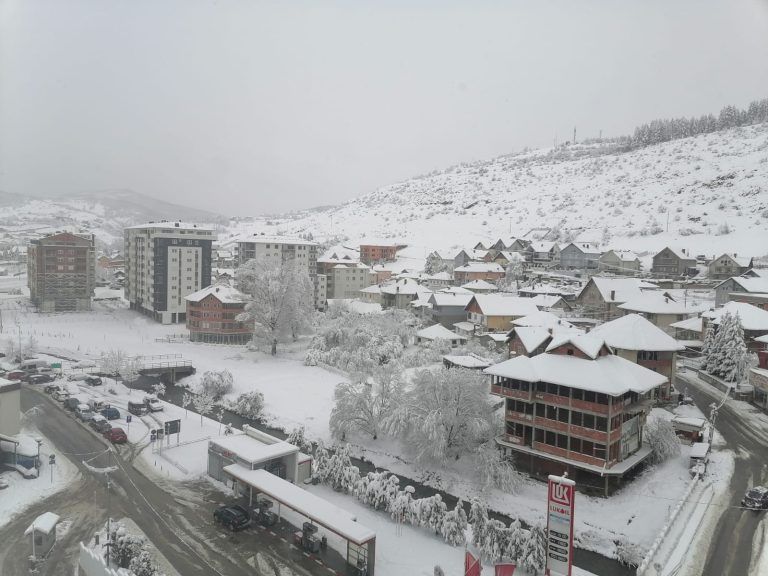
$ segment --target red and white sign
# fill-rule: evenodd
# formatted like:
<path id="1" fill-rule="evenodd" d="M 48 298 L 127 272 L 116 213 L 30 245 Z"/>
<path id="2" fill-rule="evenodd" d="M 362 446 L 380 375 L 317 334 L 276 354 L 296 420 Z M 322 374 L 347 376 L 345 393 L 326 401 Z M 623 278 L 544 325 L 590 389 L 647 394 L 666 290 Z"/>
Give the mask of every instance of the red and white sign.
<path id="1" fill-rule="evenodd" d="M 567 478 L 550 475 L 548 485 L 547 543 L 546 574 L 553 575 L 571 576 L 572 571 L 575 482 Z"/>
<path id="2" fill-rule="evenodd" d="M 480 576 L 482 568 L 481 566 L 479 557 L 475 558 L 469 551 L 465 551 L 465 576 Z"/>

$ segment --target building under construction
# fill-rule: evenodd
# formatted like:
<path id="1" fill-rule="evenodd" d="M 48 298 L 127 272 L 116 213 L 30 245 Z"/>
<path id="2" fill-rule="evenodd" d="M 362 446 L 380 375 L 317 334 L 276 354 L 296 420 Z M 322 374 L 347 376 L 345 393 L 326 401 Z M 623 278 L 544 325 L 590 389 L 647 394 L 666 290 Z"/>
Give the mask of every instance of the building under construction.
<path id="1" fill-rule="evenodd" d="M 28 284 L 31 300 L 37 307 L 40 312 L 86 311 L 91 309 L 91 300 L 93 295 L 95 282 L 95 237 L 91 234 L 77 234 L 66 232 L 58 232 L 51 235 L 31 241 L 28 248 Z"/>

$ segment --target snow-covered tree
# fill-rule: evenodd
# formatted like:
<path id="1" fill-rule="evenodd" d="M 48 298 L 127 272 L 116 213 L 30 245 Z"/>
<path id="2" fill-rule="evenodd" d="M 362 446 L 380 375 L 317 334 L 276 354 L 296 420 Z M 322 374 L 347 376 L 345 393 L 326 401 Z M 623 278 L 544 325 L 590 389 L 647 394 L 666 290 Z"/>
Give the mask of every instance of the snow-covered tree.
<path id="1" fill-rule="evenodd" d="M 521 523 L 519 518 L 515 518 L 510 524 L 508 528 L 508 537 L 506 550 L 504 552 L 504 556 L 514 562 L 518 563 L 523 554 L 523 543 L 526 537 L 526 532 Z"/>
<path id="2" fill-rule="evenodd" d="M 264 409 L 264 395 L 260 391 L 252 390 L 252 391 L 240 394 L 235 401 L 229 403 L 229 409 L 239 415 L 252 420 L 256 420 L 261 417 Z"/>
<path id="3" fill-rule="evenodd" d="M 144 366 L 144 362 L 142 358 L 138 356 L 134 356 L 132 357 L 125 357 L 122 363 L 118 368 L 118 372 L 121 378 L 131 390 L 133 383 L 140 377 L 140 371 Z"/>
<path id="4" fill-rule="evenodd" d="M 108 375 L 114 378 L 118 376 L 127 358 L 126 353 L 122 350 L 116 349 L 112 349 L 107 352 L 102 353 L 99 359 L 99 369 L 102 374 Z"/>
<path id="5" fill-rule="evenodd" d="M 536 576 L 544 572 L 546 560 L 546 549 L 547 547 L 545 529 L 541 525 L 536 524 L 527 532 L 522 545 L 522 553 L 518 564 L 532 575 Z"/>
<path id="6" fill-rule="evenodd" d="M 485 539 L 484 544 L 481 549 L 483 556 L 492 562 L 497 562 L 501 561 L 503 555 L 508 546 L 508 530 L 504 523 L 495 519 L 489 519 L 486 525 L 485 532 Z"/>
<path id="7" fill-rule="evenodd" d="M 439 493 L 432 496 L 419 499 L 414 502 L 414 511 L 418 519 L 419 526 L 430 529 L 436 534 L 440 534 L 443 521 L 447 512 L 447 507 Z"/>
<path id="8" fill-rule="evenodd" d="M 376 439 L 386 419 L 391 415 L 402 398 L 401 369 L 397 364 L 388 364 L 375 368 L 372 372 L 362 371 L 350 375 L 350 380 L 337 385 L 334 394 L 335 403 L 330 416 L 330 428 L 334 437 L 344 439 L 348 432 L 362 432 Z"/>
<path id="9" fill-rule="evenodd" d="M 748 366 L 748 352 L 744 338 L 744 333 L 740 318 L 738 313 L 731 318 L 727 333 L 724 336 L 722 360 L 718 368 L 719 375 L 726 381 L 738 384 L 746 378 Z"/>
<path id="10" fill-rule="evenodd" d="M 463 508 L 464 502 L 459 498 L 454 509 L 446 513 L 442 524 L 441 533 L 445 541 L 452 546 L 463 546 L 466 542 L 467 515 Z"/>
<path id="11" fill-rule="evenodd" d="M 194 405 L 194 395 L 184 391 L 182 398 L 182 405 L 185 409 L 185 419 L 188 415 L 188 409 Z"/>
<path id="12" fill-rule="evenodd" d="M 312 468 L 313 472 L 313 478 L 320 482 L 326 483 L 329 470 L 329 461 L 330 457 L 321 439 L 318 444 L 314 454 L 314 459 Z"/>
<path id="13" fill-rule="evenodd" d="M 448 267 L 444 261 L 437 253 L 433 252 L 427 256 L 424 268 L 424 272 L 427 274 L 433 275 L 438 273 L 447 271 Z"/>
<path id="14" fill-rule="evenodd" d="M 487 440 L 493 432 L 493 406 L 488 395 L 485 377 L 475 371 L 455 369 L 425 370 L 416 373 L 411 387 L 404 395 L 402 401 L 386 422 L 387 431 L 403 440 L 408 450 L 413 453 L 416 461 L 444 461 L 450 458 L 458 459 L 461 455 L 474 450 L 478 444 Z"/>
<path id="15" fill-rule="evenodd" d="M 165 396 L 166 392 L 166 385 L 161 382 L 158 383 L 154 384 L 151 387 L 153 394 L 154 394 L 159 398 Z"/>
<path id="16" fill-rule="evenodd" d="M 706 367 L 707 372 L 714 375 L 720 375 L 721 371 L 721 367 L 728 353 L 727 348 L 727 343 L 730 337 L 731 327 L 733 320 L 733 316 L 727 310 L 721 317 L 710 349 Z"/>
<path id="17" fill-rule="evenodd" d="M 645 439 L 651 448 L 651 457 L 654 462 L 662 462 L 680 453 L 680 444 L 671 422 L 663 418 L 657 417 L 658 418 L 649 419 L 644 430 Z"/>
<path id="18" fill-rule="evenodd" d="M 489 440 L 478 447 L 476 455 L 476 469 L 481 487 L 486 489 L 495 487 L 506 492 L 514 493 L 520 485 L 520 476 L 517 472 L 509 459 L 505 458 L 493 440 Z"/>
<path id="19" fill-rule="evenodd" d="M 350 451 L 348 444 L 344 444 L 336 448 L 334 454 L 327 459 L 326 470 L 324 476 L 325 480 L 335 491 L 342 491 L 346 493 L 352 493 L 360 479 L 359 469 L 351 464 Z"/>
<path id="20" fill-rule="evenodd" d="M 113 527 L 111 537 L 112 544 L 109 548 L 110 559 L 118 566 L 122 568 L 128 568 L 132 559 L 136 558 L 144 548 L 146 543 L 146 539 L 140 536 L 129 533 L 121 523 Z"/>
<path id="21" fill-rule="evenodd" d="M 479 548 L 482 548 L 485 544 L 487 534 L 488 512 L 486 505 L 476 498 L 472 499 L 468 521 L 472 528 L 472 543 Z"/>
<path id="22" fill-rule="evenodd" d="M 260 257 L 250 260 L 237 269 L 235 275 L 237 288 L 247 297 L 245 311 L 236 317 L 239 322 L 252 322 L 255 329 L 255 336 L 262 338 L 269 344 L 272 355 L 277 355 L 277 346 L 281 339 L 289 335 L 295 338 L 302 326 L 309 323 L 313 311 L 314 289 L 311 280 L 306 272 L 302 271 L 293 259 L 282 261 Z"/>
<path id="23" fill-rule="evenodd" d="M 287 438 L 286 442 L 298 447 L 302 452 L 311 453 L 313 449 L 312 442 L 307 439 L 305 435 L 305 427 L 302 425 L 292 429 Z"/>
<path id="24" fill-rule="evenodd" d="M 714 352 L 715 330 L 715 326 L 714 322 L 710 321 L 707 326 L 701 352 L 704 362 L 705 369 L 707 367 Z"/>
<path id="25" fill-rule="evenodd" d="M 131 559 L 128 568 L 135 576 L 159 576 L 159 570 L 152 557 L 145 545 L 136 556 Z"/>
<path id="26" fill-rule="evenodd" d="M 415 490 L 413 486 L 408 485 L 404 489 L 399 491 L 392 504 L 390 510 L 390 514 L 393 519 L 398 520 L 402 523 L 414 524 L 413 494 Z"/>
<path id="27" fill-rule="evenodd" d="M 233 376 L 229 370 L 225 369 L 220 371 L 206 371 L 203 375 L 200 384 L 201 391 L 210 395 L 216 400 L 231 392 L 233 388 Z"/>
<path id="28" fill-rule="evenodd" d="M 200 415 L 201 428 L 203 424 L 203 417 L 212 411 L 215 405 L 215 399 L 208 393 L 204 392 L 193 397 L 193 405 L 195 409 Z"/>

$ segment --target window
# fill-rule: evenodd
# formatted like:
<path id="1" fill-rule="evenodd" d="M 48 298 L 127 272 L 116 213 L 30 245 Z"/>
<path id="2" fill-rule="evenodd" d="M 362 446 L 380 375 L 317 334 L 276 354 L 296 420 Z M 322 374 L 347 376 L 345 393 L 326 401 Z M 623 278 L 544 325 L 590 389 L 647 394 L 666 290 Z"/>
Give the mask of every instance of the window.
<path id="1" fill-rule="evenodd" d="M 595 393 L 590 391 L 584 391 L 584 401 L 590 402 L 594 403 L 596 399 L 595 397 Z"/>
<path id="2" fill-rule="evenodd" d="M 545 431 L 545 443 L 549 445 L 554 446 L 556 445 L 556 433 L 551 431 Z"/>
<path id="3" fill-rule="evenodd" d="M 582 419 L 583 423 L 582 426 L 586 428 L 593 429 L 595 428 L 595 418 L 593 415 L 589 414 L 583 414 L 583 418 Z"/>
<path id="4" fill-rule="evenodd" d="M 596 429 L 600 431 L 606 432 L 607 430 L 607 419 L 604 417 L 597 417 L 596 420 Z"/>
<path id="5" fill-rule="evenodd" d="M 567 449 L 568 445 L 568 437 L 565 435 L 561 434 L 557 434 L 557 446 L 558 448 Z"/>
<path id="6" fill-rule="evenodd" d="M 578 426 L 582 426 L 582 413 L 573 411 L 572 413 L 571 411 L 571 424 L 574 425 Z"/>

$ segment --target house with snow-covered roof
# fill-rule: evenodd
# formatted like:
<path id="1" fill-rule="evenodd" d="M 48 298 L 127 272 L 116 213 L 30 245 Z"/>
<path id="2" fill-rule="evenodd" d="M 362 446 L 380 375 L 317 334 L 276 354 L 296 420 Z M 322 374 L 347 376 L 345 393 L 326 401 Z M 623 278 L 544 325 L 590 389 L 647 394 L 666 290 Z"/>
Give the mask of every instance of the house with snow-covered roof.
<path id="1" fill-rule="evenodd" d="M 451 347 L 455 347 L 467 341 L 466 337 L 459 335 L 440 324 L 435 324 L 433 325 L 422 329 L 416 332 L 416 343 L 418 344 L 429 343 L 438 340 L 443 340 L 450 343 Z"/>
<path id="2" fill-rule="evenodd" d="M 708 275 L 709 279 L 722 280 L 735 276 L 739 276 L 743 274 L 753 266 L 753 259 L 750 257 L 740 256 L 735 253 L 725 253 L 711 261 L 708 267 Z"/>
<path id="3" fill-rule="evenodd" d="M 598 245 L 590 242 L 569 242 L 560 252 L 560 265 L 563 269 L 572 270 L 597 270 L 601 253 Z"/>
<path id="4" fill-rule="evenodd" d="M 461 285 L 474 280 L 484 280 L 490 282 L 494 282 L 504 277 L 505 273 L 505 269 L 495 262 L 479 262 L 471 261 L 464 265 L 454 269 L 454 280 L 457 285 Z"/>
<path id="5" fill-rule="evenodd" d="M 453 274 L 446 271 L 444 271 L 429 275 L 425 278 L 424 282 L 430 289 L 437 290 L 450 287 L 453 283 Z"/>
<path id="6" fill-rule="evenodd" d="M 466 306 L 467 320 L 479 327 L 479 331 L 502 332 L 506 333 L 509 329 L 510 323 L 518 318 L 537 312 L 538 308 L 530 299 L 517 297 L 505 293 L 497 294 L 475 294 Z"/>
<path id="7" fill-rule="evenodd" d="M 583 308 L 585 315 L 603 320 L 609 320 L 624 314 L 617 309 L 619 305 L 640 295 L 647 290 L 655 290 L 656 286 L 636 278 L 593 276 L 584 286 L 575 299 L 575 304 Z"/>
<path id="8" fill-rule="evenodd" d="M 670 324 L 689 318 L 697 316 L 706 309 L 706 305 L 696 303 L 689 299 L 676 297 L 666 292 L 656 290 L 644 292 L 619 305 L 618 309 L 625 314 L 637 313 L 642 315 L 652 323 L 670 335 L 674 335 L 675 330 Z"/>
<path id="9" fill-rule="evenodd" d="M 404 278 L 391 283 L 380 286 L 381 298 L 381 304 L 384 309 L 390 308 L 409 309 L 413 301 L 421 298 L 421 294 L 427 294 L 433 292 L 426 287 L 421 285 L 413 279 Z"/>
<path id="10" fill-rule="evenodd" d="M 763 277 L 756 275 L 749 275 L 744 275 L 731 277 L 724 280 L 715 286 L 715 302 L 716 306 L 724 306 L 728 301 L 739 300 L 743 300 L 744 295 L 758 295 L 757 301 L 761 299 L 759 295 L 764 295 L 768 294 L 768 277 Z"/>
<path id="11" fill-rule="evenodd" d="M 186 296 L 186 327 L 189 332 L 190 341 L 223 344 L 246 344 L 252 337 L 252 324 L 238 321 L 237 316 L 244 312 L 247 301 L 247 297 L 226 282 L 220 282 Z"/>
<path id="12" fill-rule="evenodd" d="M 549 310 L 568 311 L 572 309 L 572 307 L 561 295 L 552 295 L 538 294 L 530 299 L 536 304 L 536 306 L 543 310 Z"/>
<path id="13" fill-rule="evenodd" d="M 651 272 L 654 276 L 671 278 L 695 275 L 697 262 L 695 258 L 691 257 L 686 249 L 678 249 L 667 247 L 662 250 L 653 256 Z"/>
<path id="14" fill-rule="evenodd" d="M 470 291 L 474 293 L 484 293 L 497 292 L 498 288 L 497 286 L 488 282 L 484 280 L 473 280 L 466 283 L 460 287 Z"/>
<path id="15" fill-rule="evenodd" d="M 599 259 L 599 270 L 612 273 L 639 272 L 641 269 L 641 262 L 638 256 L 633 252 L 626 250 L 608 250 L 601 255 Z"/>
<path id="16" fill-rule="evenodd" d="M 514 326 L 507 334 L 507 343 L 510 357 L 519 356 L 526 356 L 531 357 L 545 352 L 553 338 L 558 338 L 567 333 L 576 335 L 584 334 L 584 331 L 571 325 L 567 324 L 549 327 L 539 326 Z"/>
<path id="17" fill-rule="evenodd" d="M 666 383 L 666 377 L 614 354 L 601 338 L 588 335 L 564 335 L 552 339 L 545 352 L 531 357 L 519 356 L 492 366 L 483 371 L 491 377 L 491 393 L 505 400 L 505 432 L 495 440 L 506 455 L 514 455 L 519 469 L 526 470 L 534 477 L 545 478 L 550 474 L 562 474 L 564 469 L 581 489 L 607 495 L 620 487 L 625 479 L 650 456 L 650 448 L 643 444 L 643 431 L 646 417 L 657 389 Z"/>
<path id="18" fill-rule="evenodd" d="M 461 249 L 454 257 L 454 270 L 459 267 L 464 266 L 471 262 L 483 262 L 488 253 L 488 250 L 482 249 Z"/>
<path id="19" fill-rule="evenodd" d="M 703 342 L 703 317 L 692 317 L 670 324 L 670 327 L 675 329 L 674 337 L 679 343 L 687 348 L 701 349 Z"/>
<path id="20" fill-rule="evenodd" d="M 466 308 L 473 296 L 472 292 L 463 293 L 459 293 L 444 291 L 439 291 L 430 295 L 429 300 L 431 307 L 430 313 L 432 321 L 440 324 L 451 330 L 454 324 L 466 320 L 467 315 Z"/>
<path id="21" fill-rule="evenodd" d="M 556 242 L 542 241 L 537 240 L 530 243 L 525 249 L 523 253 L 527 261 L 533 265 L 546 268 L 555 267 L 560 265 L 560 247 Z"/>
<path id="22" fill-rule="evenodd" d="M 629 314 L 598 326 L 591 331 L 590 335 L 602 338 L 617 355 L 663 375 L 669 380 L 666 384 L 658 388 L 661 400 L 668 401 L 671 397 L 671 391 L 675 383 L 677 353 L 685 349 L 684 345 L 645 318 L 637 314 Z"/>

